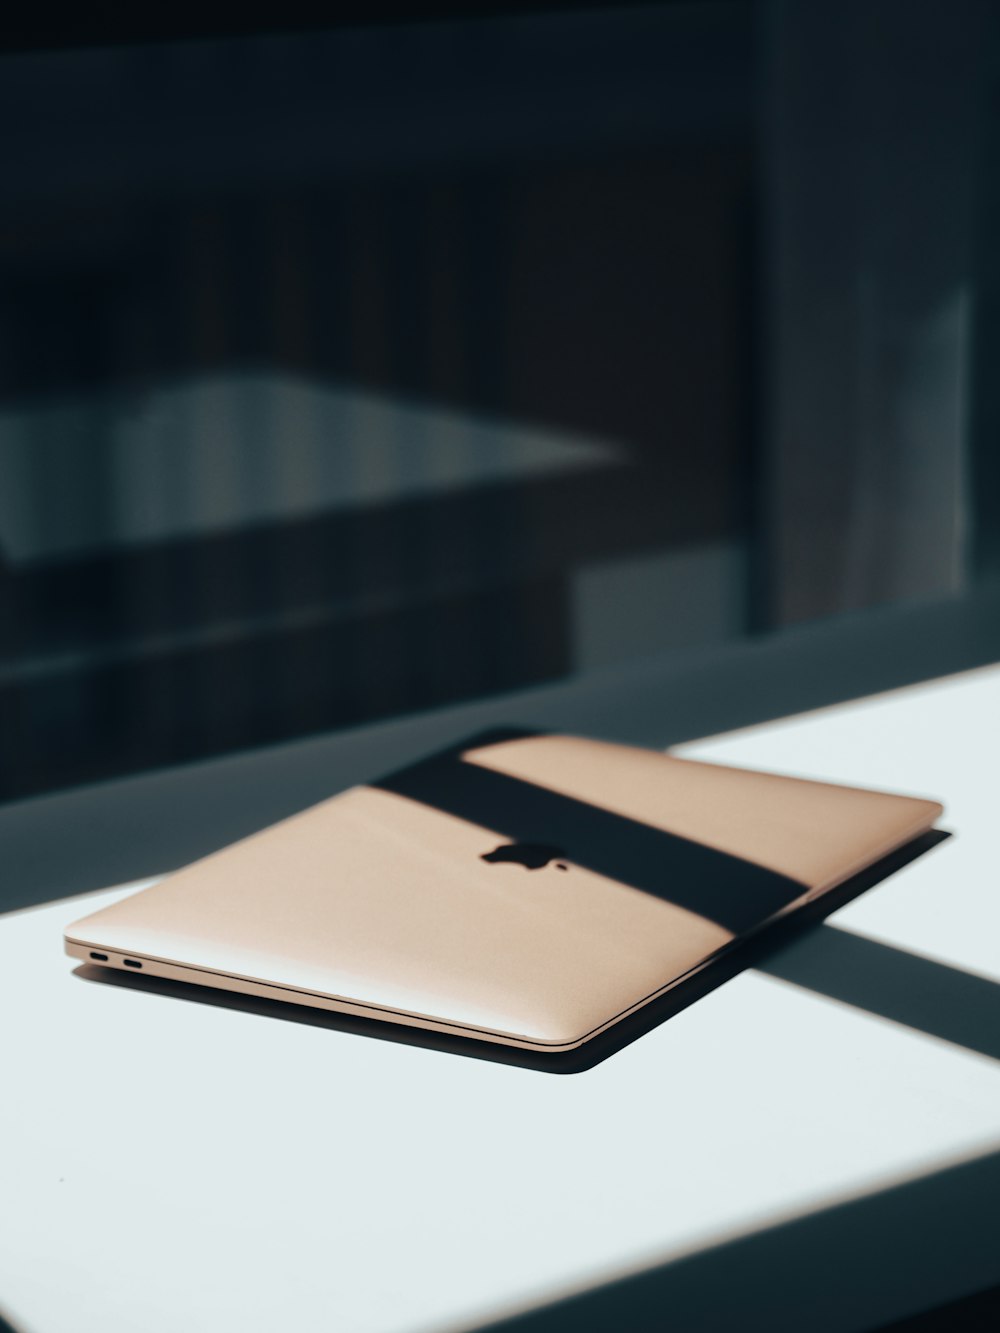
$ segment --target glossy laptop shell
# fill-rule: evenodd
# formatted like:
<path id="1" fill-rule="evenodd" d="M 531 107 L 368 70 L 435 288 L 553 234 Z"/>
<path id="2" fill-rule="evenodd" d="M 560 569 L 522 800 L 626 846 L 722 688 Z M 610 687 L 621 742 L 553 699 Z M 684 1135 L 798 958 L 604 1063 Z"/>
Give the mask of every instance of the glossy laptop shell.
<path id="1" fill-rule="evenodd" d="M 74 923 L 64 933 L 67 953 L 88 962 L 543 1051 L 568 1050 L 584 1042 L 702 968 L 734 942 L 832 888 L 929 828 L 943 809 L 937 802 L 689 761 L 628 746 L 558 735 L 517 735 L 473 740 L 373 784 L 355 787 L 174 873 L 153 886 Z"/>

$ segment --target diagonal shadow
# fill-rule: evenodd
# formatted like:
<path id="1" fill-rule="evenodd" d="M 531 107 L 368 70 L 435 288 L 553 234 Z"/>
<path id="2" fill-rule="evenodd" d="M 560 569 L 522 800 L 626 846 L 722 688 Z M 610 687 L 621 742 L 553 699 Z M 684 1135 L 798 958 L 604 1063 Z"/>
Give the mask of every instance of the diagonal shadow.
<path id="1" fill-rule="evenodd" d="M 461 761 L 463 751 L 527 735 L 525 731 L 489 732 L 372 784 L 492 829 L 515 841 L 559 842 L 576 863 L 715 920 L 738 935 L 753 932 L 680 987 L 588 1044 L 588 1049 L 630 1041 L 748 966 L 954 1044 L 1000 1060 L 1000 987 L 989 980 L 832 927 L 801 938 L 793 947 L 777 953 L 776 948 L 950 835 L 931 830 L 795 913 L 793 919 L 758 929 L 760 921 L 801 895 L 803 887 L 791 878 L 545 788 Z"/>
<path id="2" fill-rule="evenodd" d="M 462 751 L 498 740 L 498 733 L 489 733 L 369 784 L 493 830 L 514 842 L 557 844 L 575 864 L 676 904 L 741 935 L 804 894 L 806 884 L 742 858 L 653 827 L 564 794 L 462 760 Z M 502 738 L 528 734 L 506 732 Z"/>
<path id="3" fill-rule="evenodd" d="M 995 1152 L 699 1251 L 509 1318 L 478 1326 L 486 1333 L 603 1333 L 616 1328 L 635 1333 L 661 1333 L 665 1330 L 696 1330 L 700 1333 L 730 1333 L 734 1329 L 778 1333 L 840 1333 L 845 1329 L 870 1329 L 892 1319 L 950 1301 L 959 1293 L 980 1290 L 1000 1280 L 1000 1249 L 996 1244 L 996 1198 L 1000 1190 L 1000 1152 Z"/>
<path id="4" fill-rule="evenodd" d="M 1000 1061 L 1000 986 L 990 980 L 828 924 L 756 964 L 759 971 Z"/>
<path id="5" fill-rule="evenodd" d="M 929 1309 L 880 1326 L 874 1333 L 941 1333 L 944 1329 L 949 1333 L 995 1333 L 1000 1326 L 1000 1283 Z"/>

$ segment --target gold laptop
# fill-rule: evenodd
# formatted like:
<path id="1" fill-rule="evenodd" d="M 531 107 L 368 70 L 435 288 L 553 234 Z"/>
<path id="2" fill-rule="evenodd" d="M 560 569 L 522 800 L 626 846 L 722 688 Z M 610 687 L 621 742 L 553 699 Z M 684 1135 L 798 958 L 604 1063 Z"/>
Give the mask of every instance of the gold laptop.
<path id="1" fill-rule="evenodd" d="M 928 829 L 943 810 L 933 801 L 693 762 L 633 747 L 567 736 L 504 734 L 473 740 L 369 785 L 356 787 L 211 855 L 118 903 L 73 923 L 64 934 L 68 954 L 91 963 L 541 1051 L 565 1051 L 580 1045 L 689 977 L 742 937 L 826 892 Z"/>

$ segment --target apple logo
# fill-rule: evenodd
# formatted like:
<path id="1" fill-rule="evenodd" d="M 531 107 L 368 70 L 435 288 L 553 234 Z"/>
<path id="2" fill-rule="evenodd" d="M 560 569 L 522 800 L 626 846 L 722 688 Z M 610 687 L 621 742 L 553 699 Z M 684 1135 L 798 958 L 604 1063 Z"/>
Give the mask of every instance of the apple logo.
<path id="1" fill-rule="evenodd" d="M 504 843 L 479 858 L 491 864 L 518 864 L 529 870 L 536 870 L 546 866 L 555 860 L 557 869 L 565 871 L 568 867 L 560 859 L 566 855 L 560 848 L 551 845 L 538 843 Z"/>

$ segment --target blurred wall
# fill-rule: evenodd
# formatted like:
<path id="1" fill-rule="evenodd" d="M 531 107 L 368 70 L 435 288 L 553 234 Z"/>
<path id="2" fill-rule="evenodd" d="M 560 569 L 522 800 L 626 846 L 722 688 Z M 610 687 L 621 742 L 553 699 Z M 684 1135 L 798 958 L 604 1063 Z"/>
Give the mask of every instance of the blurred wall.
<path id="1" fill-rule="evenodd" d="M 890 601 L 955 593 L 964 588 L 969 571 L 969 432 L 976 283 L 974 245 L 982 179 L 983 101 L 993 7 L 981 0 L 802 4 L 773 0 L 762 28 L 763 261 L 768 295 L 761 309 L 767 350 L 764 383 L 763 537 L 768 565 L 767 621 L 777 625 Z"/>

